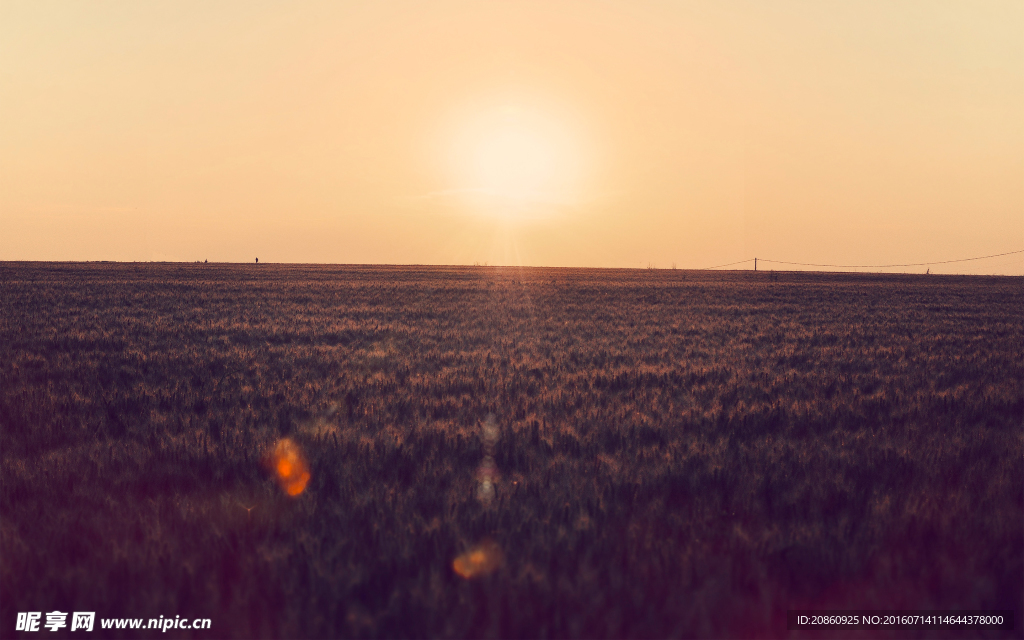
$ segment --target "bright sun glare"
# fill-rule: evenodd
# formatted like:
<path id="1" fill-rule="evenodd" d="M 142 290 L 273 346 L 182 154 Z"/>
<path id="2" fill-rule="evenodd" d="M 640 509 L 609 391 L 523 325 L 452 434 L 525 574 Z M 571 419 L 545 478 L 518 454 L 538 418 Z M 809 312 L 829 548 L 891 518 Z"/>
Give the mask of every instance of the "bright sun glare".
<path id="1" fill-rule="evenodd" d="M 579 154 L 568 129 L 559 122 L 536 111 L 514 106 L 505 106 L 467 120 L 458 139 L 454 155 L 459 190 L 469 195 L 476 208 L 481 208 L 492 214 L 526 215 L 530 213 L 547 212 L 554 208 L 570 204 L 577 198 L 576 187 L 580 172 Z"/>
<path id="2" fill-rule="evenodd" d="M 477 147 L 474 162 L 480 187 L 485 191 L 501 197 L 518 199 L 538 197 L 553 187 L 551 183 L 557 176 L 557 153 L 551 142 L 538 132 L 517 124 L 499 127 L 483 135 Z"/>

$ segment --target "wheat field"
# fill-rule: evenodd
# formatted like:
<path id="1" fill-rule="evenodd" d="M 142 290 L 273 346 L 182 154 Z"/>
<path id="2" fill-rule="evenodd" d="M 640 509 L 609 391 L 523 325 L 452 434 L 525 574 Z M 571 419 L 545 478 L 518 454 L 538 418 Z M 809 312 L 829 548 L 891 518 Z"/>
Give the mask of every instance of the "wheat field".
<path id="1" fill-rule="evenodd" d="M 194 637 L 786 637 L 786 610 L 801 608 L 928 609 L 1015 609 L 1018 630 L 1024 606 L 1024 293 L 1021 278 L 845 274 L 302 265 L 0 263 L 0 625 L 10 634 L 16 611 L 96 611 L 98 616 L 211 617 L 214 629 Z M 284 438 L 302 450 L 310 478 L 293 497 L 275 481 L 266 455 Z M 473 551 L 486 560 L 475 574 L 464 569 Z M 494 437 L 482 432 L 490 414 Z"/>

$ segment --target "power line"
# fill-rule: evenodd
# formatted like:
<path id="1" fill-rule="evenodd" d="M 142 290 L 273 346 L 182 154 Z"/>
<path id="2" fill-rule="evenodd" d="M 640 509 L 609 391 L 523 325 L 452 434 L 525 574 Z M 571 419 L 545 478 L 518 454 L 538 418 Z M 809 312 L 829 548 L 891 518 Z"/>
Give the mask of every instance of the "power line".
<path id="1" fill-rule="evenodd" d="M 741 264 L 755 260 L 779 264 L 802 266 L 829 267 L 846 268 L 885 268 L 915 266 L 927 266 L 972 261 L 1017 254 L 1024 253 L 1024 249 L 978 257 L 932 262 L 899 264 L 877 265 L 846 265 L 815 263 L 804 263 L 774 260 L 759 258 L 751 258 L 730 263 L 703 268 L 697 270 L 709 270 Z"/>
<path id="2" fill-rule="evenodd" d="M 702 268 L 697 270 L 708 270 L 715 269 L 728 266 L 731 266 L 744 263 L 749 262 L 754 260 L 754 257 L 749 259 L 743 260 L 736 262 L 710 267 Z"/>
<path id="3" fill-rule="evenodd" d="M 883 268 L 913 266 L 924 266 L 954 263 L 978 260 L 1009 255 L 1021 253 L 1024 253 L 1024 249 L 1014 251 L 978 257 L 943 261 L 919 263 L 894 264 L 882 265 L 844 265 L 790 262 L 766 259 L 759 259 L 760 261 L 781 264 L 803 266 L 832 267 L 845 268 Z"/>

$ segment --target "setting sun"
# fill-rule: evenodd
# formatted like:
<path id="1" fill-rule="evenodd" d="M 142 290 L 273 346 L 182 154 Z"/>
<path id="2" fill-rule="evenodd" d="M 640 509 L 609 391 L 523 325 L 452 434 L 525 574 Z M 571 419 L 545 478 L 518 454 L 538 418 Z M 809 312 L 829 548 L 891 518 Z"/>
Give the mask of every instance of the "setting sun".
<path id="1" fill-rule="evenodd" d="M 450 148 L 453 186 L 452 192 L 463 196 L 473 212 L 494 216 L 520 217 L 541 215 L 547 217 L 557 210 L 574 204 L 581 197 L 579 184 L 583 167 L 580 146 L 568 124 L 538 109 L 514 105 L 506 105 L 484 111 L 460 124 Z"/>
<path id="2" fill-rule="evenodd" d="M 548 187 L 558 168 L 554 150 L 548 141 L 534 132 L 513 127 L 506 127 L 493 132 L 483 140 L 474 159 L 482 187 L 489 192 L 508 198 L 530 198 Z"/>

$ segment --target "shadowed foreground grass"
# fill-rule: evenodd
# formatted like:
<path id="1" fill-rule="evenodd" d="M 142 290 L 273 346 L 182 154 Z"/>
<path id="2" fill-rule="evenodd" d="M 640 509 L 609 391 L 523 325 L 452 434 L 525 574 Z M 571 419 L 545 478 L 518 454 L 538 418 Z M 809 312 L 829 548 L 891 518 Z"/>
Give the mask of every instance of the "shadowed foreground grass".
<path id="1" fill-rule="evenodd" d="M 198 637 L 547 637 L 784 636 L 787 608 L 1015 609 L 1020 633 L 1024 592 L 1024 294 L 1020 278 L 782 274 L 775 283 L 766 274 L 544 269 L 0 263 L 0 626 L 10 635 L 16 611 L 94 611 L 101 617 L 210 617 L 214 628 Z M 289 498 L 269 476 L 260 458 L 285 435 L 304 448 L 312 479 L 299 497 Z M 476 499 L 477 469 L 484 455 L 480 423 L 489 411 L 498 419 L 496 494 L 487 507 Z M 501 551 L 502 565 L 489 575 L 466 581 L 453 570 L 453 560 L 484 540 Z"/>

